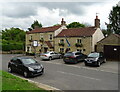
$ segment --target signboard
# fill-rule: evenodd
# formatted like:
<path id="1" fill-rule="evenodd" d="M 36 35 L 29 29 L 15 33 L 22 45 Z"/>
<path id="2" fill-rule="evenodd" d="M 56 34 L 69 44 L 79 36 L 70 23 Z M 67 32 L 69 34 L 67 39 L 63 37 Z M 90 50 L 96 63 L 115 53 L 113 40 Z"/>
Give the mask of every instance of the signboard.
<path id="1" fill-rule="evenodd" d="M 38 41 L 36 40 L 33 41 L 33 46 L 36 47 L 38 46 Z"/>

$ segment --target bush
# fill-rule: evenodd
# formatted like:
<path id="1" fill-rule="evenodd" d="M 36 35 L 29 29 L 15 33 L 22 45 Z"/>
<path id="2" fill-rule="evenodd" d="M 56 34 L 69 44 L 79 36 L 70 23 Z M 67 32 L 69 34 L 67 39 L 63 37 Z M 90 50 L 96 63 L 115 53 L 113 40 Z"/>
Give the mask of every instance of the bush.
<path id="1" fill-rule="evenodd" d="M 11 42 L 7 43 L 2 43 L 2 51 L 6 51 L 15 50 L 23 50 L 23 46 L 24 47 L 22 42 L 17 42 L 9 43 Z"/>

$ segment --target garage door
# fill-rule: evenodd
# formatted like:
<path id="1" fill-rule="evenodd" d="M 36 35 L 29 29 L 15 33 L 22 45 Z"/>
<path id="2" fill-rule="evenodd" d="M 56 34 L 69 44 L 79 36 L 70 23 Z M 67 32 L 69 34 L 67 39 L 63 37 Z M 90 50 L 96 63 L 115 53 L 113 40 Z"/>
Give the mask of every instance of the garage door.
<path id="1" fill-rule="evenodd" d="M 107 59 L 108 60 L 115 60 L 120 61 L 120 46 L 116 46 L 108 45 L 104 45 L 104 52 L 105 56 Z"/>

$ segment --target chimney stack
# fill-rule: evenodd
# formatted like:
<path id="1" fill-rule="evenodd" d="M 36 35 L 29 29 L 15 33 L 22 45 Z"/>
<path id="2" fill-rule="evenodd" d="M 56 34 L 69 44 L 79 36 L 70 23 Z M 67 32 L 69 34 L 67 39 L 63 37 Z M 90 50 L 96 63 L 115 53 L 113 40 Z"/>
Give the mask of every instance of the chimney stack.
<path id="1" fill-rule="evenodd" d="M 100 18 L 99 20 L 97 14 L 96 16 L 95 23 L 95 27 L 98 28 L 100 28 Z"/>
<path id="2" fill-rule="evenodd" d="M 64 18 L 62 18 L 61 25 L 66 25 L 66 21 L 65 23 Z"/>

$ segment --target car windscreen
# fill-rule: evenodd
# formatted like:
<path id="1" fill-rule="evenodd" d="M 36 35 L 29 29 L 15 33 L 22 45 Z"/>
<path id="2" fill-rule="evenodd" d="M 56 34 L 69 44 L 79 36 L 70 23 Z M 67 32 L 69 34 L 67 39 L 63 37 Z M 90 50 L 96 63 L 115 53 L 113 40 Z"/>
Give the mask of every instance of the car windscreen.
<path id="1" fill-rule="evenodd" d="M 90 57 L 99 57 L 99 53 L 91 53 L 87 56 Z"/>
<path id="2" fill-rule="evenodd" d="M 67 53 L 63 56 L 73 56 L 75 54 L 71 53 Z"/>
<path id="3" fill-rule="evenodd" d="M 49 54 L 51 52 L 45 52 L 47 53 L 42 53 L 45 54 Z"/>
<path id="4" fill-rule="evenodd" d="M 22 59 L 23 64 L 33 64 L 38 62 L 33 59 L 28 58 L 26 59 Z"/>

